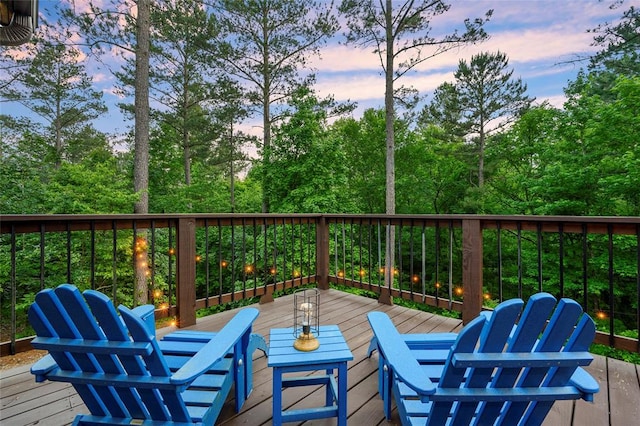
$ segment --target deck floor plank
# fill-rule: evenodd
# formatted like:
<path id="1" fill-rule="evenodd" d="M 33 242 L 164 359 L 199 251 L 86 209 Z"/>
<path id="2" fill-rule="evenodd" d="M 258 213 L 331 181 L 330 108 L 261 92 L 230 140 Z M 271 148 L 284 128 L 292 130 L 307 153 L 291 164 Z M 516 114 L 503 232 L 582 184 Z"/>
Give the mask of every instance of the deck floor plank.
<path id="1" fill-rule="evenodd" d="M 586 368 L 589 372 L 600 384 L 600 391 L 594 397 L 594 403 L 588 403 L 582 400 L 576 401 L 574 413 L 574 425 L 594 426 L 609 425 L 609 395 L 607 379 L 607 358 L 599 356 L 594 356 L 594 361 Z M 640 395 L 637 397 L 640 402 Z"/>
<path id="2" fill-rule="evenodd" d="M 375 353 L 368 359 L 366 355 L 371 334 L 366 315 L 370 310 L 387 312 L 401 332 L 458 332 L 461 327 L 461 321 L 420 311 L 380 304 L 375 300 L 334 290 L 321 292 L 320 324 L 338 324 L 354 356 L 354 360 L 348 363 L 348 422 L 354 425 L 397 425 L 398 421 L 396 410 L 388 423 L 384 417 L 381 400 L 377 392 L 377 375 L 378 359 Z M 589 425 L 608 425 L 611 412 L 611 426 L 630 424 L 631 419 L 640 418 L 640 377 L 638 366 L 595 355 L 595 361 L 587 368 L 600 383 L 601 389 L 593 404 L 582 401 L 556 403 L 544 422 L 544 426 Z M 0 372 L 0 425 L 16 426 L 41 424 L 62 425 L 70 424 L 77 413 L 88 412 L 69 384 L 47 382 L 37 385 L 29 371 L 29 365 Z M 254 388 L 241 413 L 235 413 L 232 400 L 227 401 L 217 422 L 228 426 L 245 425 L 270 425 L 272 417 L 272 372 L 261 352 L 255 352 L 254 357 Z M 254 332 L 262 334 L 267 339 L 271 328 L 293 326 L 293 299 L 291 295 L 275 299 L 272 303 L 253 305 L 261 311 L 254 325 Z M 311 387 L 286 389 L 284 393 L 285 408 L 319 405 L 324 403 L 324 391 L 318 387 Z M 191 329 L 207 331 L 220 329 L 235 314 L 234 310 L 200 318 Z M 322 426 L 335 424 L 335 419 L 324 419 L 300 423 L 305 425 Z M 170 326 L 158 330 L 159 337 L 176 329 Z"/>
<path id="3" fill-rule="evenodd" d="M 632 424 L 640 419 L 640 397 L 637 366 L 614 359 L 607 359 L 609 375 L 608 377 L 609 383 L 609 396 L 611 401 L 615 401 L 616 409 L 611 411 L 611 425 L 614 426 Z"/>

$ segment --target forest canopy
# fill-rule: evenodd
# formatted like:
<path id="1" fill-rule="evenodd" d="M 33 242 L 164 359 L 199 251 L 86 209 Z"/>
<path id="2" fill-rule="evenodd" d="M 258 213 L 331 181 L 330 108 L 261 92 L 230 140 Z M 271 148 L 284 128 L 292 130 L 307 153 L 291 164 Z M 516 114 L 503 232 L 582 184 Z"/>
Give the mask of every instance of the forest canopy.
<path id="1" fill-rule="evenodd" d="M 558 215 L 640 215 L 640 118 L 639 11 L 632 6 L 627 9 L 617 2 L 620 19 L 589 29 L 598 53 L 573 65 L 582 68 L 575 80 L 567 82 L 563 107 L 535 101 L 503 52 L 484 52 L 458 64 L 454 80 L 443 82 L 432 94 L 401 86 L 394 92 L 402 107 L 393 115 L 394 180 L 388 181 L 388 116 L 383 108 L 366 109 L 359 117 L 353 113 L 356 104 L 318 95 L 311 60 L 330 37 L 340 38 L 341 13 L 369 3 L 348 1 L 333 10 L 326 2 L 282 1 L 151 2 L 150 17 L 148 148 L 148 188 L 134 191 L 136 175 L 134 128 L 108 134 L 95 129 L 95 120 L 107 112 L 103 93 L 94 88 L 86 63 L 100 60 L 123 100 L 120 106 L 127 115 L 139 113 L 131 98 L 136 89 L 136 3 L 125 0 L 82 8 L 73 3 L 61 3 L 44 19 L 33 41 L 19 49 L 3 49 L 0 91 L 3 103 L 19 103 L 30 113 L 15 115 L 9 107 L 1 110 L 0 173 L 4 183 L 0 199 L 0 214 L 63 213 L 131 213 L 143 193 L 148 194 L 148 212 L 318 212 L 381 213 L 388 211 L 386 187 L 395 186 L 395 213 L 423 214 L 468 213 Z M 449 10 L 446 2 L 434 2 L 444 9 L 416 10 L 423 26 Z M 262 119 L 261 136 L 248 133 L 242 125 L 249 117 Z M 491 15 L 468 18 L 466 30 L 480 31 Z M 286 29 L 259 20 L 260 15 L 295 23 Z M 116 51 L 121 61 L 107 64 L 105 53 Z M 273 37 L 258 40 L 259 25 Z M 257 60 L 260 46 L 268 55 Z"/>

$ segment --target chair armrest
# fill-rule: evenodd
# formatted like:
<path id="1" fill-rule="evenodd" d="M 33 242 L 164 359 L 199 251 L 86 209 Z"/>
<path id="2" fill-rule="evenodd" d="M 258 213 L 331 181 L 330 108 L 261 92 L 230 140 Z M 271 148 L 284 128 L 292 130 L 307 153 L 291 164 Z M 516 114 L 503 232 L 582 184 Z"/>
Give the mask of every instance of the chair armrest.
<path id="1" fill-rule="evenodd" d="M 593 394 L 598 393 L 600 388 L 598 383 L 593 376 L 583 369 L 584 368 L 578 367 L 570 379 L 570 383 L 585 394 L 584 399 L 587 401 L 593 401 Z"/>
<path id="2" fill-rule="evenodd" d="M 204 346 L 188 361 L 177 371 L 171 377 L 171 383 L 177 386 L 181 386 L 189 383 L 212 367 L 217 362 L 226 356 L 233 348 L 236 343 L 248 332 L 250 332 L 253 321 L 257 318 L 259 311 L 254 308 L 245 308 L 240 311 Z"/>
<path id="3" fill-rule="evenodd" d="M 367 315 L 369 323 L 378 342 L 378 348 L 385 358 L 387 365 L 391 368 L 392 372 L 396 375 L 409 387 L 419 394 L 426 395 L 434 394 L 436 390 L 436 386 L 422 370 L 416 359 L 402 337 L 386 314 L 381 312 L 372 312 Z"/>
<path id="4" fill-rule="evenodd" d="M 33 365 L 30 370 L 31 374 L 36 375 L 35 379 L 37 383 L 43 382 L 47 379 L 46 375 L 58 367 L 57 363 L 56 363 L 51 355 L 47 354 Z"/>

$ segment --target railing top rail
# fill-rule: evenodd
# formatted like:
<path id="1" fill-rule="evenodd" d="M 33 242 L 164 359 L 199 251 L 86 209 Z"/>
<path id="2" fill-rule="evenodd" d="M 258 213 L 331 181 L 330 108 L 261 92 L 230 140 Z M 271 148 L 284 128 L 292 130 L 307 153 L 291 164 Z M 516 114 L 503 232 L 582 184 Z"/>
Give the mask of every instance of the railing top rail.
<path id="1" fill-rule="evenodd" d="M 464 221 L 479 221 L 482 229 L 496 229 L 500 228 L 513 230 L 517 229 L 533 231 L 577 233 L 588 232 L 586 233 L 603 234 L 610 231 L 615 234 L 633 235 L 640 232 L 640 217 L 620 216 L 552 216 L 502 215 L 468 215 L 464 214 L 454 215 L 381 215 L 327 214 L 322 216 L 330 223 L 349 221 L 356 223 L 369 222 L 367 223 L 379 222 L 384 225 L 389 224 L 418 226 L 423 225 L 434 226 L 438 224 L 460 228 Z"/>
<path id="2" fill-rule="evenodd" d="M 278 213 L 161 213 L 156 214 L 20 214 L 4 214 L 0 215 L 0 221 L 16 222 L 39 221 L 70 221 L 68 220 L 78 221 L 115 220 L 153 220 L 185 218 L 210 218 L 210 219 L 243 217 L 250 218 L 291 218 L 289 217 L 308 218 L 312 217 L 317 218 L 323 216 L 322 214 Z"/>
<path id="3" fill-rule="evenodd" d="M 609 229 L 618 234 L 636 234 L 640 228 L 640 217 L 636 216 L 541 216 L 519 215 L 477 215 L 465 214 L 443 215 L 411 215 L 401 214 L 397 215 L 375 214 L 323 214 L 241 213 L 183 213 L 179 214 L 96 214 L 74 215 L 61 214 L 29 215 L 0 215 L 0 233 L 5 234 L 12 232 L 38 232 L 43 225 L 47 231 L 63 230 L 70 224 L 72 230 L 84 230 L 96 225 L 96 229 L 111 229 L 117 221 L 119 229 L 130 227 L 135 222 L 138 227 L 142 228 L 152 223 L 158 227 L 169 226 L 170 222 L 189 218 L 195 219 L 201 226 L 204 221 L 217 221 L 222 225 L 234 225 L 243 224 L 247 221 L 254 222 L 317 222 L 322 218 L 331 223 L 342 221 L 351 221 L 355 223 L 379 221 L 383 224 L 391 223 L 397 225 L 411 224 L 418 225 L 450 224 L 455 227 L 460 227 L 463 221 L 479 220 L 483 229 L 495 229 L 499 227 L 506 229 L 541 230 L 548 232 L 577 232 L 606 233 Z"/>
<path id="4" fill-rule="evenodd" d="M 387 219 L 455 220 L 506 221 L 563 222 L 586 223 L 631 223 L 640 224 L 640 216 L 567 216 L 523 215 L 484 215 L 462 214 L 420 214 L 416 215 L 402 214 L 389 215 L 385 214 L 369 214 L 303 213 L 164 213 L 162 214 L 0 214 L 0 222 L 65 221 L 128 220 L 154 220 L 184 218 L 218 219 L 243 217 L 248 218 L 316 218 L 324 217 L 331 220 L 346 218 Z"/>
<path id="5" fill-rule="evenodd" d="M 223 225 L 242 224 L 242 221 L 274 223 L 281 220 L 285 222 L 315 222 L 323 215 L 317 214 L 295 214 L 231 213 L 212 214 L 206 213 L 183 213 L 179 214 L 87 214 L 79 215 L 57 214 L 31 215 L 0 215 L 0 234 L 12 233 L 12 228 L 17 233 L 30 232 L 39 232 L 40 225 L 44 225 L 47 231 L 56 231 L 64 230 L 68 224 L 71 230 L 88 230 L 93 225 L 98 229 L 111 229 L 116 222 L 118 230 L 133 226 L 134 221 L 138 227 L 143 228 L 153 223 L 157 227 L 169 226 L 169 223 L 182 219 L 194 219 L 202 224 L 205 220 L 218 221 Z"/>
<path id="6" fill-rule="evenodd" d="M 570 216 L 518 215 L 484 215 L 462 214 L 431 214 L 421 215 L 397 214 L 393 215 L 379 214 L 322 214 L 323 217 L 332 220 L 347 218 L 385 219 L 383 220 L 396 219 L 408 220 L 412 219 L 423 220 L 438 220 L 443 221 L 452 220 L 456 221 L 467 220 L 479 220 L 484 222 L 491 221 L 535 222 L 592 223 L 627 223 L 640 224 L 640 216 Z"/>

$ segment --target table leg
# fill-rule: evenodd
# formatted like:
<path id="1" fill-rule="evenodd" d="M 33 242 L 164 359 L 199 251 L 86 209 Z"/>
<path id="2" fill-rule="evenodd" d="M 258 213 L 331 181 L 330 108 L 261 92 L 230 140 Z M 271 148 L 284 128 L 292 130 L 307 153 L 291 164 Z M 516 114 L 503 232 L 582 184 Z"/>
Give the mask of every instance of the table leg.
<path id="1" fill-rule="evenodd" d="M 347 426 L 347 362 L 341 362 L 338 367 L 338 399 L 337 403 L 338 407 L 338 426 Z"/>
<path id="2" fill-rule="evenodd" d="M 326 386 L 325 387 L 325 407 L 329 407 L 334 405 L 334 396 L 330 381 L 328 381 Z M 329 377 L 333 375 L 333 369 L 328 369 L 327 368 L 326 373 Z M 337 394 L 335 397 L 337 398 Z M 336 403 L 337 405 L 337 400 Z"/>
<path id="3" fill-rule="evenodd" d="M 273 424 L 275 426 L 280 426 L 282 423 L 282 372 L 280 368 L 274 366 L 273 371 Z"/>

